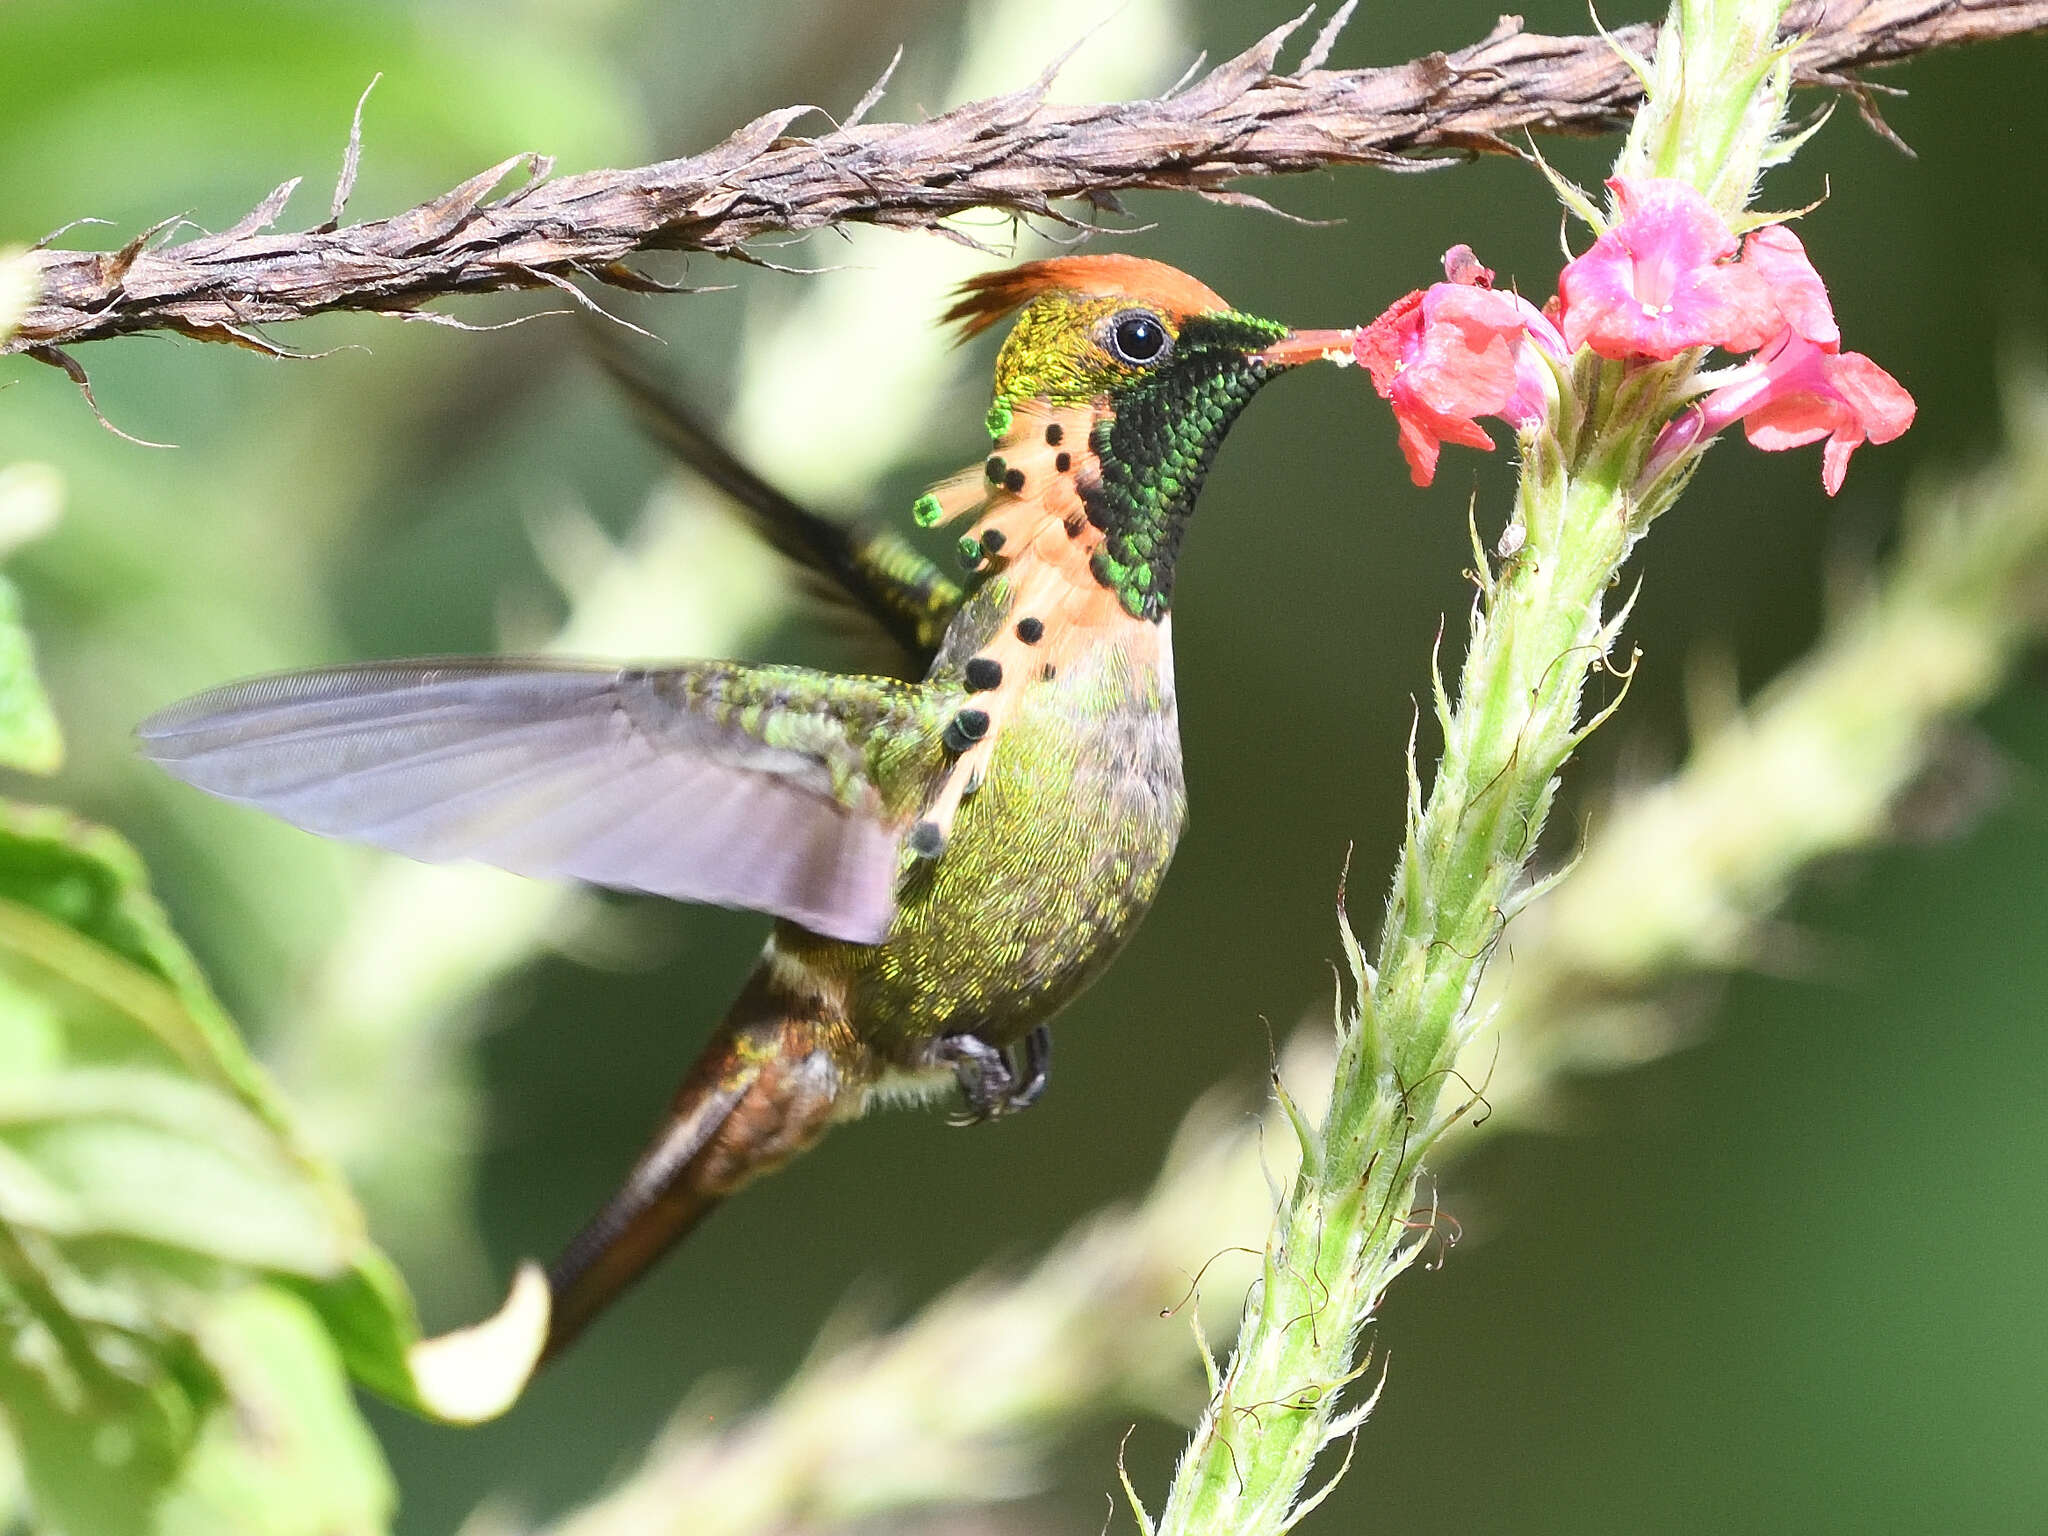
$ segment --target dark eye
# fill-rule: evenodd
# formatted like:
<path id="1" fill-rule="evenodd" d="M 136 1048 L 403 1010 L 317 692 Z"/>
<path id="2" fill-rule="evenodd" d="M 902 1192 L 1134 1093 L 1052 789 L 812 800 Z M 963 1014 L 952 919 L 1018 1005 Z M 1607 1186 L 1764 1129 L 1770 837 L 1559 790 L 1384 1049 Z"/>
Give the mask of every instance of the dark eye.
<path id="1" fill-rule="evenodd" d="M 1136 365 L 1146 365 L 1157 361 L 1165 355 L 1169 346 L 1169 337 L 1163 324 L 1153 315 L 1138 310 L 1115 317 L 1110 334 L 1111 351 L 1122 361 Z"/>

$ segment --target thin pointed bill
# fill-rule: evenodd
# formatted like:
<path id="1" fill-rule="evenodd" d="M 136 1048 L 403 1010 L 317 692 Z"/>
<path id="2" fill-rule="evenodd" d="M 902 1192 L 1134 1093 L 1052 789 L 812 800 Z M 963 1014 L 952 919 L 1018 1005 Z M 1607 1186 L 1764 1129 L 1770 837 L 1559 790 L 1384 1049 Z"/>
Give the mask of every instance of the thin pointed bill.
<path id="1" fill-rule="evenodd" d="M 1357 333 L 1355 329 L 1294 330 L 1286 337 L 1254 355 L 1261 361 L 1273 367 L 1289 367 L 1325 360 L 1346 367 L 1355 361 L 1353 348 Z"/>

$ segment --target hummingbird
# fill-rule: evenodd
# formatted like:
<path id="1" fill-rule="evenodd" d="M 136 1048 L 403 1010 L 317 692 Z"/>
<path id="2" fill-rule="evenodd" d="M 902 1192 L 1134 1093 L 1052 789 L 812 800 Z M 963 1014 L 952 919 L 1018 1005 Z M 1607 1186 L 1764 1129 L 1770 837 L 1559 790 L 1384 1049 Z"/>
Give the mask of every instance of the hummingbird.
<path id="1" fill-rule="evenodd" d="M 828 520 L 783 496 L 686 421 L 670 423 L 681 447 L 806 574 L 875 621 L 906 653 L 902 677 L 723 661 L 644 665 L 501 657 L 384 662 L 316 669 L 231 684 L 173 705 L 137 727 L 142 751 L 180 780 L 306 829 L 434 861 L 478 860 L 516 872 L 757 911 L 777 919 L 761 957 L 621 1186 L 550 1268 L 550 1358 L 725 1198 L 877 1103 L 958 1093 L 965 1120 L 988 1121 L 1028 1108 L 1049 1083 L 1052 1019 L 1106 968 L 1152 903 L 1181 836 L 1187 811 L 1171 640 L 1176 560 L 1208 469 L 1237 414 L 1270 379 L 1303 363 L 1351 360 L 1351 330 L 1298 330 L 1236 310 L 1200 281 L 1157 261 L 1108 253 L 1039 260 L 968 279 L 943 319 L 968 339 L 1015 315 L 995 363 L 989 456 L 915 500 L 919 527 L 960 526 L 958 582 L 889 529 Z"/>

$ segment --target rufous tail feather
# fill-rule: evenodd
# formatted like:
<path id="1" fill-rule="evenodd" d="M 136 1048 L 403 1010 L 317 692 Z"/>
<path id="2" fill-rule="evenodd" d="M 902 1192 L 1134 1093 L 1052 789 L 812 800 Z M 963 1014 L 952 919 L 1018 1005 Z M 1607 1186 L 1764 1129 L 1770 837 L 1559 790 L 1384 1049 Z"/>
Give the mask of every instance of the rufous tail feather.
<path id="1" fill-rule="evenodd" d="M 555 1356 L 655 1261 L 726 1198 L 755 1176 L 772 1170 L 816 1142 L 831 1121 L 841 1087 L 841 1073 L 827 1045 L 825 1028 L 800 1016 L 787 998 L 774 996 L 757 974 L 679 1088 L 667 1117 L 618 1190 L 594 1219 L 574 1238 L 548 1273 L 553 1305 L 543 1362 Z"/>

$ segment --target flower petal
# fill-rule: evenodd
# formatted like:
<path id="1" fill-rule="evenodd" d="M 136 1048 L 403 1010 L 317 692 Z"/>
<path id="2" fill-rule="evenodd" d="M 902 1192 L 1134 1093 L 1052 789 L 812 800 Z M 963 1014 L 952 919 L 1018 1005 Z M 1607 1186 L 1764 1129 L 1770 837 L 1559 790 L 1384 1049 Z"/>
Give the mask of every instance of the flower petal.
<path id="1" fill-rule="evenodd" d="M 1423 488 L 1432 483 L 1442 443 L 1449 442 L 1490 452 L 1495 446 L 1490 436 L 1471 419 L 1442 415 L 1417 402 L 1396 400 L 1395 407 L 1399 445 L 1410 467 L 1412 483 Z"/>
<path id="2" fill-rule="evenodd" d="M 1778 312 L 1795 333 L 1831 351 L 1839 346 L 1840 334 L 1823 282 L 1796 235 L 1785 225 L 1772 225 L 1752 232 L 1747 238 L 1742 262 L 1762 279 Z"/>
<path id="3" fill-rule="evenodd" d="M 1891 375 L 1864 354 L 1844 353 L 1827 358 L 1829 379 L 1855 413 L 1870 443 L 1887 443 L 1904 434 L 1914 419 L 1918 408 L 1910 393 Z"/>
<path id="4" fill-rule="evenodd" d="M 1765 451 L 1781 451 L 1825 439 L 1822 480 L 1829 496 L 1840 490 L 1851 453 L 1865 441 L 1883 443 L 1895 439 L 1910 426 L 1917 408 L 1911 396 L 1893 377 L 1863 354 L 1830 352 L 1790 331 L 1755 365 L 1762 373 L 1708 398 L 1703 409 L 1715 428 L 1741 418 L 1750 443 Z"/>
<path id="5" fill-rule="evenodd" d="M 1377 392 L 1384 398 L 1391 398 L 1392 386 L 1406 362 L 1404 354 L 1418 344 L 1422 323 L 1421 310 L 1424 299 L 1424 291 L 1417 289 L 1405 295 L 1369 324 L 1358 331 L 1353 347 L 1354 357 L 1369 372 Z"/>
<path id="6" fill-rule="evenodd" d="M 1492 270 L 1481 265 L 1470 245 L 1459 244 L 1448 249 L 1443 255 L 1443 268 L 1448 283 L 1491 289 L 1495 274 Z"/>
<path id="7" fill-rule="evenodd" d="M 1777 319 L 1765 281 L 1754 271 L 1726 261 L 1738 248 L 1725 222 L 1693 187 L 1675 179 L 1610 180 L 1621 218 L 1560 274 L 1564 342 L 1574 350 L 1584 345 L 1604 357 L 1668 359 L 1697 346 L 1721 346 L 1748 351 L 1770 337 Z"/>
<path id="8" fill-rule="evenodd" d="M 1376 391 L 1393 406 L 1402 451 L 1418 486 L 1432 482 L 1442 445 L 1448 441 L 1490 452 L 1495 443 L 1476 418 L 1500 415 L 1520 429 L 1546 418 L 1555 402 L 1556 381 L 1546 354 L 1562 360 L 1562 339 L 1552 324 L 1520 295 L 1491 289 L 1492 275 L 1465 246 L 1457 246 L 1444 255 L 1448 280 L 1405 295 L 1353 338 L 1353 356 L 1370 372 Z"/>
<path id="9" fill-rule="evenodd" d="M 1522 338 L 1523 324 L 1512 295 L 1445 283 L 1434 285 L 1425 296 L 1420 343 L 1409 367 L 1409 385 L 1431 408 L 1447 415 L 1473 417 L 1498 413 L 1514 395 L 1516 384 L 1516 348 Z"/>

